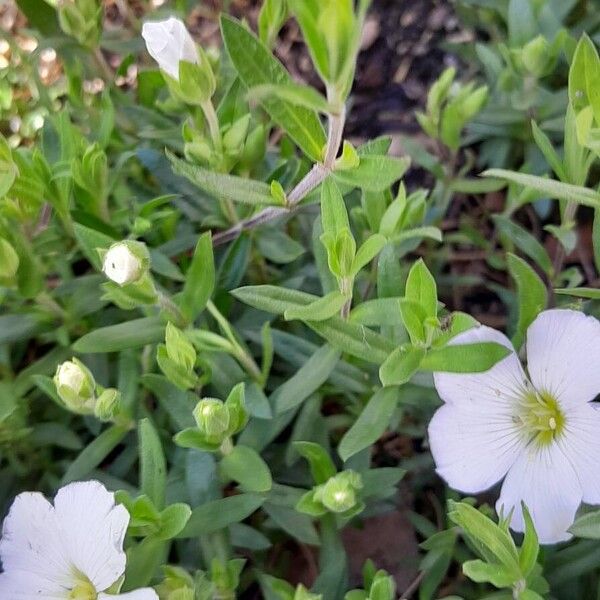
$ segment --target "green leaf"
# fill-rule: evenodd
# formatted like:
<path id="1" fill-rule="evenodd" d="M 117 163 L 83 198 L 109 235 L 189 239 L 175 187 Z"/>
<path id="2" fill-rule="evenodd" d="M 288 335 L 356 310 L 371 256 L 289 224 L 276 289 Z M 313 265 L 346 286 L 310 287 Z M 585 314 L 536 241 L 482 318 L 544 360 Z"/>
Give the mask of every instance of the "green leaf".
<path id="1" fill-rule="evenodd" d="M 509 218 L 501 215 L 493 215 L 492 219 L 500 231 L 506 235 L 521 251 L 533 260 L 550 276 L 553 272 L 553 267 L 552 262 L 545 248 L 536 238 L 523 228 Z"/>
<path id="2" fill-rule="evenodd" d="M 350 315 L 350 321 L 354 323 L 369 326 L 381 326 L 386 325 L 397 326 L 403 324 L 400 309 L 403 298 L 399 297 L 391 297 L 389 298 L 381 298 L 364 301 L 353 309 Z"/>
<path id="3" fill-rule="evenodd" d="M 507 255 L 508 269 L 517 286 L 517 292 L 519 312 L 517 327 L 512 339 L 513 344 L 516 349 L 520 348 L 524 341 L 526 332 L 529 326 L 535 319 L 540 312 L 546 307 L 548 299 L 547 290 L 545 285 L 536 273 L 524 260 L 513 254 L 509 253 Z"/>
<path id="4" fill-rule="evenodd" d="M 327 178 L 323 183 L 321 189 L 321 220 L 324 233 L 330 233 L 336 235 L 343 230 L 350 229 L 349 219 L 343 197 L 338 186 L 332 178 Z"/>
<path id="5" fill-rule="evenodd" d="M 442 348 L 430 350 L 421 361 L 420 369 L 436 372 L 469 373 L 484 372 L 488 370 L 498 362 L 510 354 L 512 350 L 500 344 L 493 342 L 483 342 L 479 343 L 448 345 Z"/>
<path id="6" fill-rule="evenodd" d="M 261 285 L 259 286 L 248 286 L 235 289 L 229 292 L 235 297 L 242 302 L 257 309 L 276 314 L 283 315 L 286 310 L 292 310 L 299 307 L 303 307 L 319 299 L 317 296 L 296 290 L 269 285 Z"/>
<path id="7" fill-rule="evenodd" d="M 600 510 L 596 510 L 586 513 L 576 519 L 573 524 L 569 527 L 568 531 L 577 537 L 581 538 L 598 540 L 600 537 Z"/>
<path id="8" fill-rule="evenodd" d="M 592 40 L 584 33 L 577 46 L 573 59 L 569 74 L 568 90 L 570 103 L 574 110 L 576 115 L 582 110 L 590 106 L 596 121 L 600 126 L 600 92 L 598 88 L 598 80 L 600 76 L 600 58 Z"/>
<path id="9" fill-rule="evenodd" d="M 482 176 L 500 178 L 533 189 L 550 198 L 570 201 L 594 208 L 600 208 L 600 194 L 597 192 L 588 188 L 560 182 L 552 179 L 501 169 L 491 169 L 482 173 Z"/>
<path id="10" fill-rule="evenodd" d="M 178 300 L 181 310 L 190 321 L 194 321 L 204 309 L 213 292 L 215 284 L 215 269 L 211 233 L 207 232 L 199 237 L 192 261 L 187 271 L 182 295 Z"/>
<path id="11" fill-rule="evenodd" d="M 352 456 L 375 443 L 385 432 L 396 409 L 399 395 L 397 388 L 387 387 L 379 390 L 372 396 L 358 418 L 351 427 L 344 435 L 338 448 L 338 453 L 344 462 Z"/>
<path id="12" fill-rule="evenodd" d="M 555 289 L 554 292 L 560 295 L 566 295 L 584 298 L 589 299 L 600 300 L 600 289 L 592 288 L 576 287 L 574 288 L 569 288 Z"/>
<path id="13" fill-rule="evenodd" d="M 227 477 L 240 484 L 241 488 L 245 491 L 250 492 L 266 492 L 270 490 L 272 486 L 272 477 L 268 466 L 256 451 L 249 447 L 241 445 L 237 445 L 230 453 L 223 457 L 220 463 L 220 470 Z"/>
<path id="14" fill-rule="evenodd" d="M 322 321 L 330 318 L 339 313 L 348 298 L 339 291 L 334 291 L 321 298 L 305 306 L 298 307 L 287 309 L 284 314 L 285 320 L 292 320 L 297 319 L 307 321 Z"/>
<path id="15" fill-rule="evenodd" d="M 152 536 L 164 541 L 169 540 L 175 537 L 182 531 L 189 520 L 192 511 L 188 505 L 183 503 L 176 503 L 169 506 L 163 510 L 160 516 L 161 521 L 159 531 Z"/>
<path id="16" fill-rule="evenodd" d="M 63 477 L 61 481 L 61 485 L 65 485 L 73 481 L 85 479 L 116 447 L 124 438 L 127 433 L 127 429 L 119 426 L 112 426 L 102 432 L 84 449 L 70 465 Z"/>
<path id="17" fill-rule="evenodd" d="M 381 366 L 379 372 L 379 376 L 382 383 L 385 387 L 392 386 L 401 385 L 409 381 L 419 368 L 422 360 L 425 356 L 426 352 L 423 348 L 408 345 L 397 348 L 394 352 L 393 351 Z"/>
<path id="18" fill-rule="evenodd" d="M 515 574 L 502 565 L 498 564 L 491 564 L 478 559 L 466 561 L 463 565 L 463 573 L 473 581 L 480 583 L 484 583 L 489 582 L 498 588 L 511 587 L 515 580 Z"/>
<path id="19" fill-rule="evenodd" d="M 424 310 L 426 317 L 436 317 L 438 308 L 437 295 L 437 288 L 435 280 L 426 266 L 423 260 L 419 259 L 411 268 L 407 279 L 405 291 L 405 297 L 407 301 L 412 302 L 420 306 Z"/>
<path id="20" fill-rule="evenodd" d="M 57 36 L 61 36 L 62 33 L 60 28 L 56 10 L 54 9 L 52 5 L 46 2 L 41 3 L 37 0 L 17 0 L 16 2 L 19 8 L 27 18 L 29 25 L 38 30 L 41 34 L 47 38 Z"/>
<path id="21" fill-rule="evenodd" d="M 269 185 L 260 181 L 219 173 L 182 160 L 167 150 L 166 153 L 176 174 L 184 176 L 205 192 L 219 199 L 225 199 L 235 202 L 257 206 L 272 205 L 277 204 L 271 194 L 271 189 Z"/>
<path id="22" fill-rule="evenodd" d="M 246 493 L 208 502 L 194 509 L 188 522 L 183 531 L 178 534 L 176 538 L 194 538 L 220 530 L 234 523 L 241 522 L 259 508 L 265 502 L 265 497 L 256 494 Z"/>
<path id="23" fill-rule="evenodd" d="M 262 85 L 286 85 L 294 83 L 286 69 L 258 39 L 239 22 L 229 16 L 221 16 L 221 29 L 225 47 L 240 78 L 249 89 Z M 322 150 L 326 143 L 326 137 L 317 114 L 310 110 L 273 96 L 262 99 L 261 104 L 274 121 L 278 124 L 313 161 L 321 161 Z"/>
<path id="24" fill-rule="evenodd" d="M 271 401 L 277 415 L 283 413 L 296 407 L 312 394 L 319 389 L 328 378 L 340 359 L 340 351 L 325 344 L 313 354 L 292 377 L 288 379 L 271 394 Z"/>
<path id="25" fill-rule="evenodd" d="M 100 353 L 115 352 L 130 348 L 135 348 L 164 341 L 165 324 L 159 317 L 145 317 L 97 329 L 79 338 L 73 345 L 73 351 L 81 353 Z"/>
<path id="26" fill-rule="evenodd" d="M 297 441 L 292 444 L 296 451 L 308 461 L 313 478 L 316 484 L 321 484 L 325 482 L 336 474 L 336 468 L 329 454 L 321 445 L 311 442 Z"/>
<path id="27" fill-rule="evenodd" d="M 106 234 L 75 222 L 73 226 L 75 237 L 81 250 L 87 259 L 98 272 L 102 269 L 102 260 L 96 249 L 106 249 L 113 244 L 116 240 Z"/>
<path id="28" fill-rule="evenodd" d="M 155 507 L 160 510 L 164 505 L 165 499 L 167 468 L 166 461 L 161 442 L 157 432 L 152 422 L 147 418 L 140 420 L 138 433 L 139 437 L 140 469 L 140 486 L 141 492 L 149 497 L 152 501 Z"/>
<path id="29" fill-rule="evenodd" d="M 522 544 L 519 553 L 519 563 L 522 573 L 526 578 L 532 571 L 536 564 L 539 552 L 539 543 L 538 538 L 532 518 L 526 506 L 522 502 L 522 507 L 525 526 L 525 532 Z"/>
<path id="30" fill-rule="evenodd" d="M 546 160 L 560 181 L 567 181 L 568 179 L 563 163 L 548 137 L 537 124 L 533 119 L 531 122 L 533 137 L 538 147 L 543 154 Z"/>
<path id="31" fill-rule="evenodd" d="M 394 183 L 402 177 L 410 165 L 410 160 L 408 157 L 398 158 L 386 156 L 361 155 L 359 164 L 357 168 L 349 170 L 342 170 L 334 171 L 333 176 L 338 182 L 368 191 L 378 192 L 385 191 Z"/>
<path id="32" fill-rule="evenodd" d="M 288 83 L 286 84 L 267 84 L 261 85 L 251 88 L 248 92 L 248 98 L 255 99 L 261 101 L 268 100 L 274 97 L 294 105 L 303 107 L 307 109 L 325 114 L 329 113 L 331 108 L 325 97 L 320 94 L 315 88 L 306 85 L 295 83 Z"/>
<path id="33" fill-rule="evenodd" d="M 476 542 L 481 545 L 512 573 L 518 576 L 520 572 L 516 547 L 509 533 L 500 527 L 468 503 L 450 501 L 448 515 L 451 520 L 458 525 Z"/>
<path id="34" fill-rule="evenodd" d="M 378 234 L 373 234 L 360 246 L 354 258 L 351 269 L 351 274 L 354 276 L 358 274 L 360 270 L 376 257 L 383 248 L 387 242 L 387 240 L 385 236 Z"/>
<path id="35" fill-rule="evenodd" d="M 381 363 L 393 349 L 393 344 L 382 336 L 363 326 L 348 322 L 338 317 L 333 317 L 329 320 L 318 322 L 307 322 L 308 326 L 325 339 L 333 346 L 344 352 L 373 363 Z"/>

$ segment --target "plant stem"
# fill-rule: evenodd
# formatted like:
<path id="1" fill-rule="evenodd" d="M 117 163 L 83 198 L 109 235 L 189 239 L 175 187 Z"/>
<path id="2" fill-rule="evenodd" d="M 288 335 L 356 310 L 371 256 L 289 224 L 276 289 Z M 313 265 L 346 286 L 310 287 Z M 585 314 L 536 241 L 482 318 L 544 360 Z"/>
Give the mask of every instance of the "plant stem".
<path id="1" fill-rule="evenodd" d="M 105 58 L 99 46 L 93 49 L 93 55 L 97 64 L 100 69 L 102 73 L 103 78 L 109 82 L 113 81 L 112 80 L 114 75 L 112 70 Z"/>
<path id="2" fill-rule="evenodd" d="M 207 309 L 216 321 L 227 339 L 231 344 L 233 348 L 232 354 L 244 368 L 249 375 L 258 383 L 262 383 L 262 372 L 252 357 L 242 346 L 234 334 L 232 327 L 228 321 L 220 312 L 210 299 L 207 303 Z"/>
<path id="3" fill-rule="evenodd" d="M 213 102 L 209 99 L 201 103 L 200 105 L 206 119 L 209 129 L 211 139 L 215 148 L 220 149 L 222 144 L 218 117 L 214 108 Z"/>
<path id="4" fill-rule="evenodd" d="M 215 246 L 223 244 L 235 239 L 244 231 L 253 229 L 280 216 L 292 214 L 299 203 L 327 177 L 332 170 L 341 145 L 346 116 L 345 109 L 343 106 L 338 114 L 330 114 L 328 118 L 328 137 L 323 162 L 315 163 L 309 172 L 292 190 L 289 194 L 287 207 L 269 207 L 262 210 L 253 216 L 238 223 L 233 227 L 215 234 L 212 239 Z"/>
<path id="5" fill-rule="evenodd" d="M 169 314 L 173 319 L 175 324 L 179 327 L 184 327 L 187 323 L 186 319 L 179 308 L 171 298 L 167 295 L 161 291 L 157 291 L 158 296 L 157 305 L 163 310 Z"/>

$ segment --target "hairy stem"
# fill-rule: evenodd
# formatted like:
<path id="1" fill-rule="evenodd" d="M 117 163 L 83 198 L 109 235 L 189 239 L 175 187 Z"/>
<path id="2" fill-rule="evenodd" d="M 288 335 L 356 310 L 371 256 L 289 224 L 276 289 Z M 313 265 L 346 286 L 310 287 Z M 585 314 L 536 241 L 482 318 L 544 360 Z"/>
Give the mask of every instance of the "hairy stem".
<path id="1" fill-rule="evenodd" d="M 287 214 L 291 214 L 300 202 L 312 191 L 322 183 L 332 170 L 342 142 L 343 133 L 345 122 L 345 111 L 343 107 L 338 114 L 329 114 L 328 136 L 323 163 L 315 163 L 310 171 L 292 190 L 288 195 L 288 207 L 269 207 L 262 210 L 253 216 L 238 223 L 229 229 L 215 234 L 212 239 L 215 246 L 224 244 L 235 239 L 244 231 L 249 230 Z"/>

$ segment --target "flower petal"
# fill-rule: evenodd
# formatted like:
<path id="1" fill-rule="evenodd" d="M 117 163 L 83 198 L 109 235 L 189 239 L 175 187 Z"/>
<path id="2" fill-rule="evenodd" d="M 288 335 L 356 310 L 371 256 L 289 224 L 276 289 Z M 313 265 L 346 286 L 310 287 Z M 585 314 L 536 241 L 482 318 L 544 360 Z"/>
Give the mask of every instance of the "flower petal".
<path id="1" fill-rule="evenodd" d="M 434 383 L 439 395 L 444 402 L 482 411 L 491 409 L 507 411 L 515 405 L 526 386 L 527 378 L 515 351 L 497 363 L 490 370 L 480 373 L 449 373 L 439 372 L 434 374 Z M 495 342 L 513 350 L 511 343 L 505 335 L 487 326 L 479 326 L 457 335 L 449 343 L 453 345 L 489 342 Z"/>
<path id="2" fill-rule="evenodd" d="M 478 410 L 447 404 L 436 412 L 429 426 L 429 441 L 437 472 L 451 487 L 465 493 L 479 493 L 491 487 L 503 477 L 525 447 L 525 440 L 508 415 L 501 412 L 494 412 L 482 407 Z"/>
<path id="3" fill-rule="evenodd" d="M 515 407 L 524 388 L 526 377 L 517 356 L 514 352 L 485 372 L 469 374 L 445 373 L 434 373 L 434 382 L 439 395 L 446 404 L 436 412 L 429 426 L 429 437 L 431 449 L 439 474 L 455 489 L 468 493 L 477 493 L 489 488 L 503 477 L 525 446 L 525 441 L 513 421 Z M 496 342 L 512 349 L 510 342 L 502 333 L 488 327 L 480 326 L 467 331 L 452 339 L 451 344 L 464 344 L 484 342 Z"/>
<path id="4" fill-rule="evenodd" d="M 532 383 L 540 391 L 545 391 L 556 397 L 564 408 L 591 401 L 600 391 L 600 321 L 577 311 L 562 309 L 554 309 L 540 313 L 527 331 L 527 348 L 528 368 Z"/>
<path id="5" fill-rule="evenodd" d="M 511 528 L 516 531 L 524 531 L 524 521 L 522 513 L 521 502 L 525 503 L 532 517 L 541 544 L 551 544 L 570 539 L 571 535 L 566 531 L 573 522 L 577 510 L 582 500 L 582 489 L 574 469 L 558 444 L 553 443 L 545 446 L 530 445 L 510 469 L 503 484 L 499 500 L 496 505 L 497 511 L 507 515 L 513 510 Z"/>
<path id="6" fill-rule="evenodd" d="M 62 537 L 54 509 L 50 503 L 40 494 L 27 492 L 16 497 L 4 522 L 0 544 L 0 558 L 5 573 L 0 576 L 0 598 L 12 597 L 6 593 L 16 587 L 20 587 L 23 594 L 32 593 L 52 598 L 69 588 L 72 583 L 72 565 L 68 551 Z"/>
<path id="7" fill-rule="evenodd" d="M 569 410 L 566 416 L 563 435 L 558 438 L 557 443 L 570 462 L 579 480 L 583 493 L 583 501 L 590 504 L 600 504 L 600 463 L 599 459 L 600 453 L 600 413 L 593 404 L 588 403 Z"/>
<path id="8" fill-rule="evenodd" d="M 55 509 L 57 518 L 63 532 L 68 552 L 74 564 L 92 583 L 98 591 L 106 590 L 125 572 L 126 556 L 123 550 L 123 543 L 130 517 L 124 506 L 115 505 L 114 494 L 110 492 L 98 481 L 71 483 L 60 489 L 55 499 Z"/>
<path id="9" fill-rule="evenodd" d="M 123 594 L 113 595 L 101 593 L 98 596 L 98 600 L 111 600 L 117 598 L 123 600 L 158 600 L 158 596 L 156 592 L 151 588 L 142 588 L 137 590 Z"/>
<path id="10" fill-rule="evenodd" d="M 39 600 L 43 598 L 45 600 L 68 600 L 70 592 L 59 584 L 27 571 L 13 570 L 9 572 L 0 573 L 0 598 L 14 600 Z"/>

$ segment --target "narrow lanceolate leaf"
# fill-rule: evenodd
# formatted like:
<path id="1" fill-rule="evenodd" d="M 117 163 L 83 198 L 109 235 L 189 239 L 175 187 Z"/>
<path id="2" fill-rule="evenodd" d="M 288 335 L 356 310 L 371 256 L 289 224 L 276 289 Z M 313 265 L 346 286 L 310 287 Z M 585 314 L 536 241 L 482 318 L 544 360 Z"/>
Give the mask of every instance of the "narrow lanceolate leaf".
<path id="1" fill-rule="evenodd" d="M 338 317 L 334 317 L 325 321 L 317 322 L 307 322 L 310 328 L 323 337 L 333 346 L 344 352 L 370 362 L 381 363 L 394 348 L 392 343 L 382 336 L 363 326 L 350 323 Z"/>
<path id="2" fill-rule="evenodd" d="M 147 495 L 152 501 L 157 509 L 162 509 L 164 505 L 166 488 L 166 478 L 167 472 L 166 461 L 161 442 L 157 432 L 150 419 L 146 418 L 140 421 L 139 428 L 140 476 L 140 486 L 142 493 Z"/>
<path id="3" fill-rule="evenodd" d="M 497 227 L 525 254 L 537 263 L 549 276 L 553 270 L 552 262 L 544 246 L 531 234 L 526 230 L 510 219 L 501 215 L 493 215 L 493 219 Z"/>
<path id="4" fill-rule="evenodd" d="M 380 369 L 379 374 L 381 381 L 384 386 L 390 386 L 401 385 L 409 381 L 419 368 L 421 362 L 425 355 L 425 349 L 408 345 L 407 347 L 400 347 L 390 354 L 390 355 L 382 365 Z"/>
<path id="5" fill-rule="evenodd" d="M 389 156 L 381 156 L 363 155 L 357 168 L 349 170 L 334 171 L 334 176 L 336 180 L 344 184 L 363 189 L 367 191 L 379 192 L 387 190 L 390 186 L 402 177 L 410 165 L 410 159 L 406 157 L 401 158 L 397 158 Z"/>
<path id="6" fill-rule="evenodd" d="M 235 19 L 223 15 L 221 19 L 221 29 L 225 46 L 233 64 L 240 78 L 249 89 L 263 85 L 288 85 L 294 82 L 284 67 L 258 38 Z M 275 96 L 269 96 L 261 99 L 261 104 L 271 117 L 313 161 L 319 161 L 326 142 L 325 133 L 317 114 L 313 111 Z"/>
<path id="7" fill-rule="evenodd" d="M 205 192 L 217 198 L 227 199 L 232 201 L 256 206 L 276 204 L 272 195 L 270 186 L 263 182 L 215 172 L 185 161 L 167 151 L 167 155 L 173 167 L 174 172 L 187 178 Z"/>
<path id="8" fill-rule="evenodd" d="M 569 288 L 555 289 L 554 292 L 560 295 L 567 295 L 576 297 L 596 300 L 600 300 L 600 289 L 592 288 L 577 287 L 575 288 Z"/>
<path id="9" fill-rule="evenodd" d="M 493 342 L 483 342 L 481 343 L 448 345 L 442 348 L 430 350 L 422 360 L 420 364 L 420 369 L 437 372 L 470 373 L 487 371 L 498 362 L 510 354 L 511 350 L 500 344 Z"/>
<path id="10" fill-rule="evenodd" d="M 133 320 L 97 329 L 83 336 L 73 344 L 73 350 L 82 353 L 98 353 L 115 352 L 129 348 L 135 348 L 159 342 L 164 340 L 165 324 L 159 317 L 148 317 Z"/>
<path id="11" fill-rule="evenodd" d="M 327 345 L 317 350 L 294 375 L 272 393 L 271 402 L 275 409 L 275 414 L 281 414 L 296 407 L 317 390 L 328 378 L 338 362 L 340 357 L 340 351 Z"/>
<path id="12" fill-rule="evenodd" d="M 507 256 L 509 271 L 517 286 L 518 308 L 518 324 L 514 335 L 512 341 L 515 348 L 519 348 L 525 340 L 525 334 L 529 326 L 540 312 L 547 306 L 547 291 L 546 287 L 534 270 L 522 259 L 513 254 L 509 253 Z"/>
<path id="13" fill-rule="evenodd" d="M 238 523 L 246 518 L 261 506 L 266 498 L 260 495 L 247 493 L 208 502 L 194 509 L 188 522 L 183 531 L 178 534 L 176 538 L 193 538 L 220 530 L 234 523 Z"/>
<path id="14" fill-rule="evenodd" d="M 398 400 L 398 389 L 393 387 L 379 389 L 371 398 L 356 421 L 343 437 L 338 448 L 339 456 L 345 461 L 355 454 L 375 443 L 385 432 L 396 408 Z"/>
<path id="15" fill-rule="evenodd" d="M 192 321 L 202 312 L 211 296 L 215 285 L 215 271 L 213 249 L 210 232 L 200 235 L 191 264 L 186 274 L 185 282 L 183 292 L 179 302 L 180 307 L 185 316 Z"/>
<path id="16" fill-rule="evenodd" d="M 249 492 L 266 492 L 270 490 L 272 485 L 272 477 L 268 466 L 256 451 L 249 447 L 241 445 L 237 445 L 230 453 L 223 457 L 219 465 L 222 474 L 240 484 L 243 490 Z"/>
<path id="17" fill-rule="evenodd" d="M 400 308 L 403 298 L 399 297 L 392 297 L 388 298 L 381 298 L 369 300 L 363 302 L 353 309 L 350 315 L 350 321 L 354 323 L 369 326 L 377 326 L 386 325 L 397 326 L 403 324 Z"/>
<path id="18" fill-rule="evenodd" d="M 248 97 L 256 100 L 263 101 L 275 97 L 294 105 L 299 106 L 325 114 L 331 109 L 325 97 L 320 94 L 315 88 L 305 85 L 295 83 L 279 84 L 267 84 L 256 86 L 249 90 Z"/>
<path id="19" fill-rule="evenodd" d="M 276 314 L 283 314 L 288 310 L 294 310 L 312 303 L 320 299 L 318 296 L 295 290 L 271 285 L 262 285 L 258 286 L 248 286 L 235 289 L 230 293 L 235 297 L 242 302 L 257 309 Z"/>
<path id="20" fill-rule="evenodd" d="M 104 431 L 93 440 L 77 457 L 70 465 L 62 479 L 62 485 L 78 480 L 86 479 L 91 472 L 106 458 L 123 439 L 127 433 L 127 429 L 119 426 L 112 426 Z"/>
<path id="21" fill-rule="evenodd" d="M 594 208 L 600 208 L 600 194 L 594 190 L 580 186 L 565 183 L 550 179 L 507 170 L 501 169 L 490 169 L 481 174 L 482 176 L 503 179 L 533 189 L 550 198 L 575 202 L 587 206 Z"/>
<path id="22" fill-rule="evenodd" d="M 334 291 L 321 298 L 305 306 L 294 307 L 286 310 L 284 314 L 286 320 L 292 320 L 296 319 L 308 321 L 323 321 L 339 313 L 348 298 L 339 291 Z"/>

